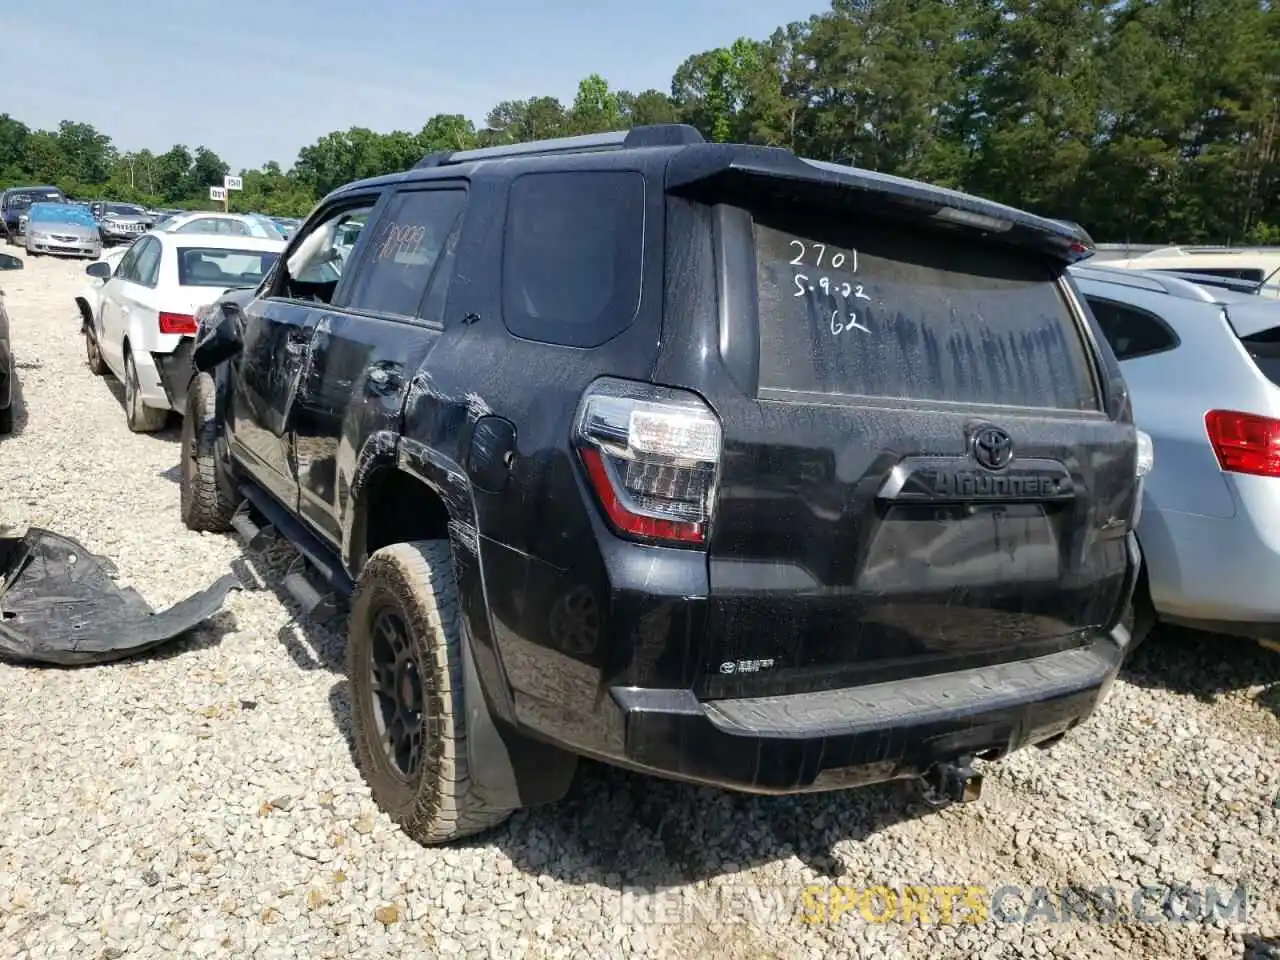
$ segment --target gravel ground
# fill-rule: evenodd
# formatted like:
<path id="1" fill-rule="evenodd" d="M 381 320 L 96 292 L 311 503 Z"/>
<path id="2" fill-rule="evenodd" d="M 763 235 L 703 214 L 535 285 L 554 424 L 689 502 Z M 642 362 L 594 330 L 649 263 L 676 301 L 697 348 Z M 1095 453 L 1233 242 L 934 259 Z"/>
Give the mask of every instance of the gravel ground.
<path id="1" fill-rule="evenodd" d="M 900 787 L 793 799 L 761 799 L 672 785 L 589 765 L 571 797 L 555 807 L 522 813 L 485 839 L 449 849 L 425 850 L 406 840 L 373 806 L 349 752 L 346 696 L 337 635 L 296 621 L 278 586 L 286 556 L 251 565 L 261 587 L 232 594 L 224 615 L 181 643 L 137 662 L 78 670 L 0 669 L 0 957 L 295 957 L 467 956 L 596 958 L 621 955 L 704 957 L 1260 957 L 1279 955 L 1280 917 L 1280 658 L 1234 640 L 1167 633 L 1155 637 L 1091 723 L 1050 752 L 1028 751 L 987 767 L 982 801 L 937 812 L 923 809 Z M 89 375 L 72 300 L 83 266 L 41 258 L 21 273 L 2 274 L 25 403 L 15 436 L 0 441 L 0 523 L 48 525 L 107 555 L 157 609 L 207 585 L 242 556 L 233 538 L 188 533 L 178 517 L 177 432 L 135 437 L 125 427 L 118 384 Z M 1115 887 L 1122 902 L 1141 884 L 1249 889 L 1244 922 L 968 923 L 872 923 L 853 910 L 832 923 L 806 923 L 797 917 L 797 897 L 805 885 L 978 885 Z M 658 912 L 631 888 L 665 888 Z"/>

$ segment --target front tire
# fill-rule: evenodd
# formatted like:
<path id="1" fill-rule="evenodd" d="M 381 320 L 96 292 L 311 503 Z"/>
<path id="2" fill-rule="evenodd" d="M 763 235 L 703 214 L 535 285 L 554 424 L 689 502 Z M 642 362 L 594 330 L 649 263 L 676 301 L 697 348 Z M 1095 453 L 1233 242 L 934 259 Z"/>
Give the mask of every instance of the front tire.
<path id="1" fill-rule="evenodd" d="M 13 433 L 14 426 L 14 417 L 15 411 L 11 402 L 10 405 L 0 409 L 0 436 L 7 436 Z"/>
<path id="2" fill-rule="evenodd" d="M 167 421 L 168 411 L 147 407 L 142 401 L 137 371 L 131 351 L 125 358 L 125 405 L 127 426 L 134 433 L 152 433 L 162 428 Z"/>
<path id="3" fill-rule="evenodd" d="M 221 533 L 231 529 L 231 520 L 237 506 L 220 481 L 220 467 L 216 452 L 216 387 L 210 373 L 203 372 L 196 375 L 188 389 L 181 436 L 180 506 L 183 522 L 190 530 Z"/>
<path id="4" fill-rule="evenodd" d="M 90 372 L 96 376 L 101 376 L 107 374 L 108 368 L 102 355 L 101 350 L 95 335 L 90 325 L 86 324 L 84 332 L 87 362 Z"/>
<path id="5" fill-rule="evenodd" d="M 346 666 L 350 683 L 356 757 L 376 803 L 414 840 L 425 845 L 441 844 L 492 828 L 507 819 L 511 810 L 489 808 L 473 793 L 468 768 L 466 710 L 463 698 L 462 635 L 458 596 L 448 540 L 393 544 L 376 551 L 363 568 L 350 605 Z"/>

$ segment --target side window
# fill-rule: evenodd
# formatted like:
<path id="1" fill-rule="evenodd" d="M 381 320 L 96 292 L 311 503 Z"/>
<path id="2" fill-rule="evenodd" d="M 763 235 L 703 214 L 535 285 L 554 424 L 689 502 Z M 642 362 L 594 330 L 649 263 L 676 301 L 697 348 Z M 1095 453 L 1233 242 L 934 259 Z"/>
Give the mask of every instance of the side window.
<path id="1" fill-rule="evenodd" d="M 162 249 L 158 241 L 150 238 L 144 238 L 139 245 L 138 257 L 133 272 L 135 282 L 150 287 L 155 286 L 158 276 Z"/>
<path id="2" fill-rule="evenodd" d="M 359 202 L 349 203 L 327 214 L 304 234 L 300 234 L 274 270 L 268 296 L 325 303 L 330 303 L 341 278 L 346 260 L 377 199 L 367 198 Z"/>
<path id="3" fill-rule="evenodd" d="M 344 305 L 356 310 L 405 317 L 415 317 L 449 239 L 453 235 L 466 201 L 466 191 L 459 189 L 433 189 L 400 193 L 391 199 L 381 217 L 373 226 L 374 233 L 355 266 L 348 292 L 344 291 Z"/>
<path id="4" fill-rule="evenodd" d="M 114 278 L 136 282 L 136 275 L 135 268 L 142 246 L 142 241 L 135 241 L 133 245 L 129 248 L 117 263 L 113 276 Z"/>
<path id="5" fill-rule="evenodd" d="M 1162 320 L 1150 313 L 1133 307 L 1094 297 L 1087 297 L 1087 302 L 1106 338 L 1118 360 L 1122 361 L 1164 352 L 1175 348 L 1181 343 L 1175 332 Z"/>
<path id="6" fill-rule="evenodd" d="M 599 345 L 629 327 L 638 312 L 641 294 L 645 190 L 644 176 L 635 172 L 526 173 L 513 181 L 508 202 L 502 269 L 502 306 L 505 325 L 516 337 L 583 347 Z"/>

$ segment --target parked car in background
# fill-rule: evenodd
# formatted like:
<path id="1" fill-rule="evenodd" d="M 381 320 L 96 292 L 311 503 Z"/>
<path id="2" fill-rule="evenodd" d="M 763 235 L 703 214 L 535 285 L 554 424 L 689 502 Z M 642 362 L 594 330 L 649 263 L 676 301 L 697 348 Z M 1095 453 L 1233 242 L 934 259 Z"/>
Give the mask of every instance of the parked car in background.
<path id="1" fill-rule="evenodd" d="M 1280 590 L 1257 586 L 1280 583 L 1280 302 L 1198 284 L 1167 273 L 1114 267 L 1079 265 L 1070 271 L 1119 362 L 1132 395 L 1135 423 L 1151 436 L 1159 468 L 1147 477 L 1137 533 L 1144 559 L 1144 572 L 1135 591 L 1134 614 L 1142 633 L 1159 621 L 1215 632 L 1273 641 L 1280 640 Z"/>
<path id="2" fill-rule="evenodd" d="M 57 254 L 89 257 L 95 259 L 100 257 L 103 245 L 99 226 L 87 208 L 76 204 L 41 201 L 33 204 L 29 209 L 24 238 L 25 249 L 30 254 Z"/>
<path id="3" fill-rule="evenodd" d="M 164 232 L 190 234 L 195 233 L 253 237 L 263 239 L 283 241 L 285 236 L 276 225 L 267 218 L 247 214 L 194 212 L 176 216 L 160 225 L 157 229 Z"/>
<path id="4" fill-rule="evenodd" d="M 155 218 L 152 229 L 160 229 L 175 217 L 187 215 L 191 211 L 169 209 L 163 209 L 155 212 Z"/>
<path id="5" fill-rule="evenodd" d="M 0 220 L 6 235 L 7 242 L 11 245 L 16 245 L 23 235 L 25 219 L 31 205 L 36 202 L 45 201 L 61 203 L 67 200 L 60 188 L 46 185 L 44 186 L 16 187 L 7 189 L 0 193 Z"/>
<path id="6" fill-rule="evenodd" d="M 132 204 L 97 201 L 90 204 L 90 209 L 99 225 L 104 244 L 110 245 L 122 242 L 131 242 L 144 233 L 153 228 L 154 220 L 141 205 Z"/>
<path id="7" fill-rule="evenodd" d="M 273 221 L 286 237 L 291 237 L 302 224 L 302 220 L 297 218 L 271 217 Z"/>
<path id="8" fill-rule="evenodd" d="M 665 126 L 429 156 L 410 171 L 349 184 L 326 197 L 260 287 L 219 303 L 202 323 L 182 437 L 182 519 L 193 530 L 236 530 L 253 545 L 279 532 L 305 557 L 283 582 L 306 610 L 326 615 L 347 600 L 347 662 L 355 753 L 375 801 L 417 841 L 435 844 L 487 829 L 517 808 L 562 797 L 581 754 L 653 774 L 756 793 L 802 793 L 919 776 L 935 802 L 975 799 L 980 783 L 971 761 L 1058 739 L 1090 715 L 1112 687 L 1131 636 L 1121 622 L 1140 566 L 1133 526 L 1146 469 L 1121 374 L 1065 270 L 1091 249 L 1084 231 L 976 197 L 862 169 L 803 159 L 784 149 L 708 143 L 691 126 Z"/>
<path id="9" fill-rule="evenodd" d="M 1261 247 L 1245 248 L 1190 246 L 1173 246 L 1160 248 L 1130 259 L 1107 261 L 1108 267 L 1164 272 L 1187 273 L 1247 281 L 1257 284 L 1257 295 L 1266 299 L 1280 299 L 1280 247 Z"/>
<path id="10" fill-rule="evenodd" d="M 77 298 L 89 367 L 96 375 L 111 372 L 124 383 L 127 425 L 135 432 L 151 432 L 163 426 L 170 411 L 182 411 L 190 368 L 190 350 L 197 309 L 213 300 L 229 287 L 258 283 L 285 247 L 282 240 L 209 234 L 176 234 L 152 232 L 137 240 L 114 266 L 101 260 L 85 269 L 92 280 Z"/>
<path id="11" fill-rule="evenodd" d="M 7 435 L 12 432 L 14 423 L 15 370 L 10 335 L 9 319 L 5 308 L 3 290 L 0 288 L 0 435 Z M 7 254 L 0 254 L 0 272 L 24 269 L 23 259 Z"/>

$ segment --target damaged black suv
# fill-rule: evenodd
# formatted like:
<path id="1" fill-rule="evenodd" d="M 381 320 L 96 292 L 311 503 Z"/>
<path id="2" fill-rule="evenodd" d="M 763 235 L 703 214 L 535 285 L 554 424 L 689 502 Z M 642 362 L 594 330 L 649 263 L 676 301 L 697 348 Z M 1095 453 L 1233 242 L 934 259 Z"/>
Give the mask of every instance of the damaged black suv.
<path id="1" fill-rule="evenodd" d="M 429 156 L 410 171 L 346 185 L 321 201 L 259 289 L 233 292 L 203 313 L 183 433 L 182 513 L 190 528 L 287 537 L 300 556 L 285 585 L 315 615 L 348 614 L 347 664 L 358 758 L 377 802 L 419 842 L 443 842 L 497 824 L 513 809 L 562 797 L 582 756 L 676 779 L 760 793 L 789 793 L 919 777 L 936 801 L 971 799 L 979 782 L 970 761 L 1053 741 L 1088 717 L 1112 684 L 1130 637 L 1121 619 L 1140 564 L 1132 530 L 1141 470 L 1128 396 L 1116 362 L 1064 267 L 1092 253 L 1082 229 L 918 182 L 800 158 L 784 149 L 706 143 L 692 127 L 677 125 Z"/>

